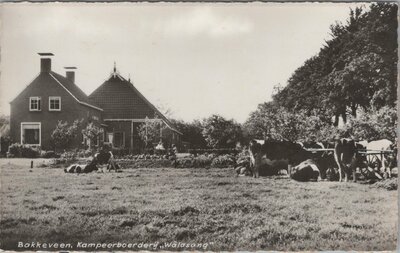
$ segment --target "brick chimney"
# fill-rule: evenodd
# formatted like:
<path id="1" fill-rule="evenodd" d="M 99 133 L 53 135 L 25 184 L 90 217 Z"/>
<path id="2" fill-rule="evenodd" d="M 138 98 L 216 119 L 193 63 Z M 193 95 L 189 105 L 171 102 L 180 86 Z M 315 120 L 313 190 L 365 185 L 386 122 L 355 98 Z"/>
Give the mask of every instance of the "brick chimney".
<path id="1" fill-rule="evenodd" d="M 41 57 L 40 62 L 40 68 L 41 72 L 43 72 L 47 73 L 51 72 L 51 56 L 54 56 L 54 54 L 50 53 L 38 53 L 40 56 Z"/>
<path id="2" fill-rule="evenodd" d="M 64 67 L 66 70 L 66 77 L 70 82 L 75 83 L 75 70 L 78 68 L 74 67 Z"/>

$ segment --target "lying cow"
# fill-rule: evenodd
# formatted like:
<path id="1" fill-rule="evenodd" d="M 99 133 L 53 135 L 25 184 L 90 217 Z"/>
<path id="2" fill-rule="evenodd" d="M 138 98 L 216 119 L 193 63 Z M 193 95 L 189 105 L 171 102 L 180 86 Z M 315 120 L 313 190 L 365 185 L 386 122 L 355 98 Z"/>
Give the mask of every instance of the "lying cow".
<path id="1" fill-rule="evenodd" d="M 344 181 L 347 182 L 350 176 L 350 171 L 352 174 L 354 183 L 356 180 L 356 169 L 359 165 L 362 160 L 359 151 L 365 150 L 365 147 L 351 139 L 342 138 L 344 139 L 337 140 L 335 144 L 334 151 L 334 157 L 338 167 L 339 175 L 339 181 L 341 182 L 343 179 L 343 173 L 344 175 Z"/>
<path id="2" fill-rule="evenodd" d="M 303 182 L 312 180 L 313 181 L 317 181 L 320 177 L 320 171 L 316 163 L 312 159 L 308 159 L 308 160 L 302 162 L 298 165 L 292 168 L 292 170 L 290 176 L 293 179 L 297 181 L 301 181 Z"/>
<path id="3" fill-rule="evenodd" d="M 112 152 L 104 152 L 102 151 L 96 154 L 95 154 L 93 158 L 90 163 L 85 165 L 77 164 L 73 164 L 68 167 L 64 169 L 64 172 L 69 173 L 89 173 L 94 171 L 98 171 L 100 169 L 97 167 L 106 167 L 106 170 L 109 171 L 113 170 L 118 171 L 120 170 L 120 167 L 115 163 Z"/>
<path id="4" fill-rule="evenodd" d="M 332 170 L 336 165 L 336 164 L 333 152 L 326 149 L 332 149 L 332 151 L 334 147 L 334 143 L 326 142 L 320 142 L 312 141 L 310 142 L 298 142 L 302 147 L 311 152 L 311 157 L 313 161 L 319 169 L 320 173 L 320 177 L 323 179 L 326 179 L 328 170 Z M 310 149 L 315 149 L 312 151 L 308 150 Z M 321 149 L 325 149 L 326 150 L 321 150 Z"/>
<path id="5" fill-rule="evenodd" d="M 274 166 L 274 161 L 281 160 L 286 160 L 288 165 L 287 168 L 290 175 L 292 165 L 297 165 L 303 161 L 311 158 L 311 153 L 307 151 L 298 143 L 287 141 L 265 140 L 264 144 L 261 144 L 254 140 L 252 140 L 249 145 L 249 151 L 250 155 L 251 167 L 253 171 L 253 177 L 259 177 L 260 167 L 264 164 Z"/>
<path id="6" fill-rule="evenodd" d="M 90 163 L 85 165 L 79 164 L 73 164 L 66 168 L 64 170 L 65 173 L 90 173 L 98 170 L 97 165 L 98 164 L 94 161 L 96 160 L 94 158 Z"/>

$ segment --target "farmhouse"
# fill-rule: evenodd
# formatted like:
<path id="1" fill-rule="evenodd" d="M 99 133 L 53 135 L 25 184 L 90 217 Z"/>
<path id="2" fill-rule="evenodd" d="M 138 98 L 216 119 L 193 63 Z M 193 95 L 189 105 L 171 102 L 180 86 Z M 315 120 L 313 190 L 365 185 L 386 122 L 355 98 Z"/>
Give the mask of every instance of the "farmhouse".
<path id="1" fill-rule="evenodd" d="M 127 148 L 135 152 L 140 148 L 140 141 L 137 130 L 140 124 L 157 121 L 161 125 L 160 130 L 160 136 L 168 147 L 171 144 L 179 144 L 181 133 L 173 127 L 172 123 L 152 104 L 138 91 L 130 81 L 123 78 L 117 71 L 115 64 L 113 71 L 108 79 L 91 94 L 89 96 L 90 102 L 103 109 L 103 120 L 105 124 L 105 141 L 112 143 L 114 147 Z"/>
<path id="2" fill-rule="evenodd" d="M 175 129 L 170 121 L 134 87 L 132 83 L 121 76 L 117 71 L 115 66 L 108 80 L 101 85 L 88 97 L 75 83 L 75 67 L 66 67 L 66 73 L 65 77 L 51 70 L 51 61 L 52 53 L 40 53 L 40 73 L 17 97 L 10 102 L 10 130 L 12 142 L 36 146 L 46 150 L 53 149 L 51 135 L 59 121 L 66 121 L 70 124 L 76 120 L 81 120 L 79 132 L 90 123 L 103 129 L 103 134 L 99 136 L 95 144 L 100 145 L 104 142 L 112 143 L 113 147 L 122 149 L 132 152 L 136 152 L 145 145 L 139 138 L 137 129 L 140 124 L 147 124 L 152 121 L 160 124 L 160 137 L 167 145 L 174 144 L 179 145 L 181 133 Z M 84 147 L 89 141 L 80 133 L 72 143 L 73 148 Z"/>

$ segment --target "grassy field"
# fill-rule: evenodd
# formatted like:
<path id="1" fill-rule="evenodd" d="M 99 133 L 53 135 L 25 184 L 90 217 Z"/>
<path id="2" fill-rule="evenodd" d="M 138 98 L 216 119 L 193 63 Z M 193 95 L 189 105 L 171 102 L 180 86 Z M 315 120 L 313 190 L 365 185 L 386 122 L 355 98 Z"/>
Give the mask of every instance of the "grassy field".
<path id="1" fill-rule="evenodd" d="M 0 166 L 1 189 L 0 196 L 1 206 L 0 241 L 2 249 L 17 249 L 18 242 L 70 243 L 75 247 L 79 242 L 92 243 L 158 243 L 157 249 L 172 250 L 357 250 L 395 250 L 397 241 L 397 191 L 389 191 L 358 183 L 318 182 L 299 183 L 284 177 L 257 178 L 237 177 L 232 169 L 126 169 L 121 173 L 65 174 L 62 169 L 40 168 L 29 169 L 29 161 L 9 162 L 3 159 Z"/>

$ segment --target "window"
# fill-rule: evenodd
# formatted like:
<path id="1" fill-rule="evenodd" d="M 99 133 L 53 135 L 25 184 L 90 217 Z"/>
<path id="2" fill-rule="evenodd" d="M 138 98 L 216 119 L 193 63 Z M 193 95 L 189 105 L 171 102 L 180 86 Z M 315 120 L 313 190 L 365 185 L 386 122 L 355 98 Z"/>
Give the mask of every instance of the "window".
<path id="1" fill-rule="evenodd" d="M 114 135 L 113 146 L 116 147 L 124 147 L 125 145 L 125 143 L 124 132 L 115 132 Z"/>
<path id="2" fill-rule="evenodd" d="M 51 96 L 49 98 L 49 111 L 61 111 L 61 97 L 57 97 Z"/>
<path id="3" fill-rule="evenodd" d="M 21 144 L 36 145 L 41 145 L 41 123 L 34 123 L 36 122 L 30 123 L 31 122 L 27 123 L 21 123 Z"/>
<path id="4" fill-rule="evenodd" d="M 29 104 L 30 111 L 41 111 L 41 97 L 30 97 Z"/>
<path id="5" fill-rule="evenodd" d="M 109 143 L 113 143 L 113 137 L 114 137 L 113 133 L 106 133 L 105 138 L 105 142 Z"/>

